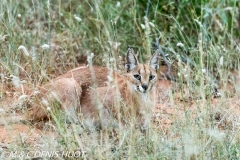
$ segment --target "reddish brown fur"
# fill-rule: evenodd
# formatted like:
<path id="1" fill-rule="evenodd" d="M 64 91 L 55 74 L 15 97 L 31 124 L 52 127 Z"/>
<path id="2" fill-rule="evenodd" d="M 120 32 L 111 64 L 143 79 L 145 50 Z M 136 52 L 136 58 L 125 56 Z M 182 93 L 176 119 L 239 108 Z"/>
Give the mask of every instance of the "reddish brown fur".
<path id="1" fill-rule="evenodd" d="M 34 103 L 32 109 L 28 115 L 28 119 L 32 119 L 34 122 L 48 117 L 46 110 L 46 106 L 42 105 L 42 99 L 48 100 L 53 91 L 60 101 L 63 109 L 67 111 L 72 110 L 71 107 L 77 107 L 85 118 L 98 119 L 99 113 L 99 104 L 103 104 L 104 108 L 100 109 L 100 111 L 106 109 L 114 114 L 115 118 L 121 109 L 122 119 L 126 118 L 125 114 L 130 114 L 130 117 L 141 117 L 150 114 L 156 102 L 156 85 L 158 80 L 156 71 L 149 65 L 138 64 L 136 58 L 130 57 L 132 62 L 136 66 L 123 76 L 115 72 L 110 75 L 110 71 L 105 67 L 80 67 L 72 70 L 58 77 L 50 83 L 40 88 L 40 95 Z M 147 93 L 142 93 L 141 88 L 143 83 L 149 86 Z M 153 65 L 158 64 L 158 55 L 156 54 L 152 57 L 154 57 Z M 138 80 L 132 75 L 140 74 L 143 80 Z M 113 82 L 107 85 L 109 75 L 113 77 Z M 151 74 L 155 75 L 155 79 L 149 80 Z M 144 120 L 139 120 L 145 124 Z M 123 101 L 119 101 L 121 97 Z M 101 116 L 105 117 L 107 116 L 103 115 Z"/>

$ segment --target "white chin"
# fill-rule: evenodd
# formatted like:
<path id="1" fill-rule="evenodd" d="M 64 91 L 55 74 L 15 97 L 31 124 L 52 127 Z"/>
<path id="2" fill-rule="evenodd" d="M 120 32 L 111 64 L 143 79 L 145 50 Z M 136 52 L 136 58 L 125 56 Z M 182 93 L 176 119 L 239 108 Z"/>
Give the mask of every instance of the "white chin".
<path id="1" fill-rule="evenodd" d="M 140 86 L 139 85 L 139 89 L 141 93 L 147 92 Z"/>
<path id="2" fill-rule="evenodd" d="M 141 93 L 145 93 L 146 92 L 140 85 L 139 88 L 137 86 L 134 86 L 134 90 Z"/>

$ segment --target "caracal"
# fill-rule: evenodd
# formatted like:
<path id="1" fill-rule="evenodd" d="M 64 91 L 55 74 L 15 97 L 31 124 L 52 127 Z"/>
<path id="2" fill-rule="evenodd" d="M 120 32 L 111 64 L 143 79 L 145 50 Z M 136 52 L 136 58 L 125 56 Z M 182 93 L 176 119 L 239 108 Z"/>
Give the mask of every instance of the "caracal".
<path id="1" fill-rule="evenodd" d="M 126 65 L 125 63 L 126 73 L 122 75 L 107 68 L 106 67 L 94 66 L 81 67 L 71 70 L 55 79 L 49 83 L 39 88 L 40 94 L 33 103 L 33 105 L 28 115 L 29 120 L 37 121 L 43 119 L 48 118 L 49 112 L 53 106 L 48 102 L 52 99 L 57 99 L 60 103 L 62 108 L 67 114 L 73 118 L 77 118 L 80 113 L 83 116 L 87 124 L 98 125 L 106 125 L 112 122 L 114 118 L 118 122 L 126 123 L 130 122 L 131 119 L 133 123 L 146 127 L 149 123 L 153 114 L 153 110 L 157 102 L 157 89 L 158 79 L 159 57 L 158 49 L 157 49 L 148 64 L 140 64 L 134 54 L 133 49 L 129 48 L 126 55 Z"/>

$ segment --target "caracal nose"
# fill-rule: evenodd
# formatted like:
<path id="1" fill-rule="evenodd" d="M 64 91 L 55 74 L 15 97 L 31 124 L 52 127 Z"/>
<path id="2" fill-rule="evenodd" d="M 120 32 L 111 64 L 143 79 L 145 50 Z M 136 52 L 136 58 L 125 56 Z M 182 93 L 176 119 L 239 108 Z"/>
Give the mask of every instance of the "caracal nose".
<path id="1" fill-rule="evenodd" d="M 142 88 L 146 91 L 148 89 L 148 85 L 146 84 L 142 84 Z"/>

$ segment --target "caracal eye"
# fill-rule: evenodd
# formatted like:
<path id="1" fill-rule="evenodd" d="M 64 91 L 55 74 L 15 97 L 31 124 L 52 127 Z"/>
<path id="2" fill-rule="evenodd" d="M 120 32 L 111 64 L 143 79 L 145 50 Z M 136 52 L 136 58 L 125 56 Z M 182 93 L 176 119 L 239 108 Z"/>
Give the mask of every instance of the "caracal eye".
<path id="1" fill-rule="evenodd" d="M 141 80 L 141 76 L 139 74 L 135 74 L 134 76 L 133 74 L 134 78 L 136 78 L 137 80 Z"/>
<path id="2" fill-rule="evenodd" d="M 150 75 L 149 78 L 149 80 L 151 80 L 155 78 L 155 76 L 154 75 Z"/>

